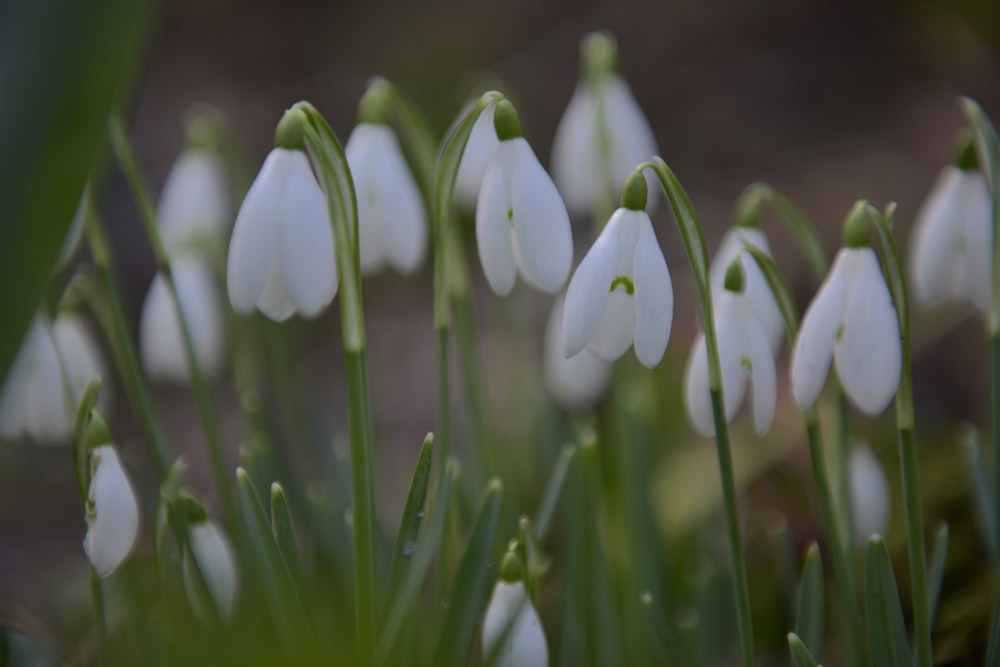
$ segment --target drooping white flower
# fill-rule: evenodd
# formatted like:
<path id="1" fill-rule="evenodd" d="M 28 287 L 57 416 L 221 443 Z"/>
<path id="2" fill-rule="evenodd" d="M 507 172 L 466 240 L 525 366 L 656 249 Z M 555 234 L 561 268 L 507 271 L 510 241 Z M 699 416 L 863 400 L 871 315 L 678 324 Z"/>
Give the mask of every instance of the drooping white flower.
<path id="1" fill-rule="evenodd" d="M 564 285 L 572 264 L 572 234 L 568 215 L 557 190 L 527 142 L 520 134 L 520 122 L 513 107 L 506 99 L 497 103 L 494 118 L 499 141 L 487 165 L 476 208 L 476 232 L 478 251 L 486 279 L 493 291 L 502 296 L 509 294 L 519 272 L 525 281 L 537 289 L 554 294 Z"/>
<path id="2" fill-rule="evenodd" d="M 895 309 L 874 251 L 869 247 L 851 243 L 848 238 L 848 244 L 838 252 L 830 272 L 804 315 L 792 354 L 791 375 L 793 396 L 799 407 L 805 410 L 816 401 L 824 385 L 832 360 L 835 364 L 840 381 L 849 399 L 862 412 L 873 416 L 882 412 L 895 395 L 899 384 L 901 368 L 901 347 L 899 327 Z"/>
<path id="3" fill-rule="evenodd" d="M 891 507 L 891 498 L 888 480 L 880 463 L 870 448 L 865 444 L 857 444 L 852 448 L 848 462 L 852 513 L 854 522 L 855 540 L 858 544 L 866 544 L 873 534 L 883 534 L 888 526 Z"/>
<path id="4" fill-rule="evenodd" d="M 944 169 L 916 218 L 911 244 L 909 265 L 913 294 L 922 305 L 930 308 L 947 302 L 968 303 L 985 316 L 990 309 L 992 272 L 992 203 L 986 179 L 979 170 L 949 166 Z"/>
<path id="5" fill-rule="evenodd" d="M 755 305 L 745 287 L 741 264 L 731 264 L 730 275 L 738 271 L 739 277 L 718 295 L 714 308 L 715 330 L 719 355 L 725 416 L 727 423 L 732 420 L 743 401 L 748 385 L 752 385 L 752 401 L 754 426 L 758 435 L 763 436 L 770 427 L 775 412 L 777 383 L 773 353 L 766 332 L 755 311 Z M 690 421 L 700 434 L 707 437 L 716 434 L 711 400 L 707 349 L 705 334 L 701 333 L 696 340 L 689 357 L 685 375 L 685 401 Z"/>
<path id="6" fill-rule="evenodd" d="M 345 151 L 354 181 L 357 198 L 361 271 L 366 274 L 375 274 L 386 264 L 402 274 L 410 274 L 418 269 L 424 258 L 427 247 L 427 223 L 424 204 L 419 190 L 391 128 L 387 125 L 368 122 L 363 122 L 356 126 L 346 144 Z"/>
<path id="7" fill-rule="evenodd" d="M 269 154 L 238 212 L 229 248 L 227 277 L 229 298 L 235 311 L 246 314 L 256 308 L 273 320 L 282 321 L 297 313 L 307 317 L 319 315 L 333 299 L 338 284 L 333 233 L 325 197 L 313 174 L 304 147 L 298 114 L 288 113 L 279 125 L 277 132 L 278 146 Z"/>
<path id="8" fill-rule="evenodd" d="M 213 521 L 206 519 L 190 524 L 189 539 L 189 549 L 185 551 L 185 555 L 182 566 L 185 589 L 194 610 L 203 618 L 207 618 L 201 599 L 201 587 L 196 566 L 199 570 L 217 611 L 224 620 L 232 615 L 238 592 L 238 578 L 236 558 L 231 545 L 223 530 Z"/>
<path id="9" fill-rule="evenodd" d="M 586 349 L 568 359 L 563 350 L 563 334 L 562 336 L 564 298 L 560 295 L 555 301 L 546 327 L 544 355 L 544 376 L 549 393 L 558 404 L 567 409 L 577 411 L 586 409 L 592 406 L 605 394 L 611 379 L 611 366 Z"/>
<path id="10" fill-rule="evenodd" d="M 171 270 L 190 333 L 198 365 L 205 377 L 214 379 L 221 370 L 225 359 L 225 323 L 217 287 L 210 267 L 197 253 L 184 253 L 171 260 Z M 144 368 L 151 378 L 171 382 L 190 382 L 190 375 L 184 345 L 183 332 L 166 279 L 162 274 L 158 274 L 151 285 L 143 307 L 140 322 L 140 350 Z"/>
<path id="11" fill-rule="evenodd" d="M 568 208 L 574 214 L 592 214 L 608 195 L 613 196 L 613 188 L 624 181 L 636 166 L 658 153 L 657 144 L 650 125 L 622 76 L 614 71 L 615 46 L 606 34 L 596 33 L 585 37 L 581 47 L 584 73 L 555 132 L 552 159 L 553 175 Z M 654 194 L 648 203 L 648 211 L 656 207 L 654 175 L 647 176 L 647 185 Z"/>
<path id="12" fill-rule="evenodd" d="M 548 667 L 547 643 L 540 619 L 527 594 L 523 581 L 509 583 L 501 580 L 497 582 L 486 611 L 483 629 L 483 643 L 484 655 L 489 656 L 498 650 L 497 659 L 493 664 L 497 667 Z M 502 639 L 504 644 L 496 648 Z M 504 640 L 504 633 L 509 629 Z"/>
<path id="13" fill-rule="evenodd" d="M 745 277 L 744 289 L 753 311 L 766 333 L 772 350 L 776 355 L 786 335 L 784 320 L 776 301 L 760 268 L 751 256 L 746 251 L 741 236 L 745 238 L 765 254 L 770 256 L 769 244 L 765 233 L 759 228 L 742 225 L 727 230 L 710 265 L 710 281 L 713 295 L 720 295 L 724 290 L 724 283 L 727 270 L 733 261 L 739 258 Z"/>
<path id="14" fill-rule="evenodd" d="M 232 208 L 225 169 L 217 152 L 205 148 L 191 147 L 184 150 L 178 157 L 171 168 L 161 192 L 157 210 L 157 216 L 161 237 L 168 255 L 172 256 L 178 251 L 201 245 L 214 246 L 222 242 L 227 228 L 231 221 Z"/>
<path id="15" fill-rule="evenodd" d="M 100 375 L 104 381 L 98 404 L 103 413 L 109 412 L 111 404 L 111 389 L 102 356 L 87 327 L 79 316 L 72 313 L 60 313 L 50 325 L 38 315 L 25 336 L 0 393 L 0 436 L 12 440 L 26 437 L 40 444 L 64 444 L 69 442 L 74 428 L 78 403 L 90 381 Z"/>
<path id="16" fill-rule="evenodd" d="M 489 104 L 482 112 L 474 124 L 467 141 L 456 177 L 454 193 L 456 200 L 463 209 L 471 212 L 475 211 L 480 188 L 488 163 L 499 141 L 494 126 L 494 104 Z"/>
<path id="17" fill-rule="evenodd" d="M 668 342 L 672 321 L 673 294 L 669 272 L 644 206 L 646 184 L 641 174 L 634 172 L 623 189 L 622 206 L 615 212 L 575 272 L 568 287 L 563 317 L 563 337 L 564 353 L 568 358 L 579 354 L 586 348 L 605 361 L 614 361 L 634 345 L 636 356 L 647 368 L 654 368 L 663 356 Z"/>
<path id="18" fill-rule="evenodd" d="M 106 577 L 113 573 L 130 553 L 138 535 L 139 519 L 138 503 L 132 486 L 113 445 L 109 443 L 92 448 L 90 453 L 91 477 L 86 516 L 88 528 L 83 544 L 84 549 L 93 567 L 101 577 Z"/>

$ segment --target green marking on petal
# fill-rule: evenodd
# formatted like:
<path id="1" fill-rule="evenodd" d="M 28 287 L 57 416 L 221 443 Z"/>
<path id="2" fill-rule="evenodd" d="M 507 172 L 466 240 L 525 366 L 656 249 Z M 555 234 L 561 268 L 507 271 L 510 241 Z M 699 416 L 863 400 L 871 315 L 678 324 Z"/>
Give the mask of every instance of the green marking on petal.
<path id="1" fill-rule="evenodd" d="M 741 365 L 748 373 L 752 373 L 752 361 L 746 357 L 742 357 L 740 361 Z"/>
<path id="2" fill-rule="evenodd" d="M 509 208 L 508 207 L 507 212 L 508 221 L 513 225 L 513 220 L 514 212 L 513 208 Z"/>
<path id="3" fill-rule="evenodd" d="M 842 323 L 838 328 L 836 336 L 836 340 L 841 340 L 843 336 L 844 332 L 844 326 Z"/>
<path id="4" fill-rule="evenodd" d="M 631 297 L 634 293 L 634 284 L 627 276 L 618 276 L 612 281 L 609 292 L 614 292 L 616 288 L 620 285 L 624 286 L 626 293 Z"/>

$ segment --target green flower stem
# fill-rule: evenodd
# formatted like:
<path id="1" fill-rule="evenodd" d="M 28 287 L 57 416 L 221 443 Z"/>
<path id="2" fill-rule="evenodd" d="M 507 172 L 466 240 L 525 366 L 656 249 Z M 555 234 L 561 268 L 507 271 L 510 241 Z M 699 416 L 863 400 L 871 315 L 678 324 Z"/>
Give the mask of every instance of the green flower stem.
<path id="1" fill-rule="evenodd" d="M 850 452 L 850 408 L 844 389 L 838 386 L 837 404 L 838 420 L 836 457 L 837 495 L 839 502 L 840 519 L 839 528 L 842 533 L 846 552 L 850 553 L 854 550 L 855 534 L 855 519 L 853 509 L 849 464 Z M 835 523 L 829 524 L 831 531 L 837 530 L 839 526 Z"/>
<path id="2" fill-rule="evenodd" d="M 120 115 L 113 114 L 109 123 L 109 132 L 113 150 L 134 197 L 148 236 L 153 247 L 157 268 L 165 278 L 174 308 L 178 316 L 186 360 L 190 372 L 197 405 L 203 428 L 218 489 L 229 525 L 234 528 L 239 525 L 222 439 L 210 391 L 196 355 L 187 316 L 181 304 L 168 257 L 160 236 L 154 205 L 147 186 L 136 162 L 132 146 Z"/>
<path id="3" fill-rule="evenodd" d="M 90 565 L 90 586 L 91 594 L 94 606 L 95 620 L 98 633 L 98 664 L 103 667 L 107 667 L 110 664 L 108 656 L 108 637 L 105 613 L 105 608 L 102 583 L 101 579 L 94 567 Z"/>
<path id="4" fill-rule="evenodd" d="M 88 202 L 85 223 L 87 236 L 93 259 L 107 299 L 110 321 L 101 321 L 106 329 L 105 333 L 115 350 L 115 357 L 119 366 L 119 372 L 127 389 L 127 394 L 138 417 L 146 440 L 151 449 L 155 466 L 161 480 L 165 479 L 170 465 L 170 457 L 161 435 L 162 431 L 156 419 L 148 389 L 138 361 L 135 344 L 129 333 L 121 305 L 121 299 L 113 273 L 112 259 L 107 241 L 92 203 Z M 91 303 L 92 310 L 98 304 Z"/>
<path id="5" fill-rule="evenodd" d="M 677 178 L 661 158 L 657 157 L 639 166 L 639 171 L 650 167 L 657 176 L 672 208 L 696 282 L 700 303 L 706 343 L 709 371 L 709 384 L 715 424 L 717 450 L 733 579 L 733 584 L 743 665 L 749 667 L 754 664 L 754 643 L 750 599 L 740 529 L 730 443 L 722 396 L 722 380 L 708 269 L 709 261 L 703 233 L 692 203 Z"/>
<path id="6" fill-rule="evenodd" d="M 368 381 L 358 240 L 358 219 L 354 186 L 342 146 L 323 116 L 308 102 L 299 102 L 291 110 L 303 113 L 305 143 L 313 159 L 326 196 L 333 228 L 340 286 L 341 323 L 347 375 L 355 571 L 355 610 L 359 665 L 371 665 L 377 636 L 377 605 L 376 564 L 377 532 L 375 507 L 373 435 Z"/>

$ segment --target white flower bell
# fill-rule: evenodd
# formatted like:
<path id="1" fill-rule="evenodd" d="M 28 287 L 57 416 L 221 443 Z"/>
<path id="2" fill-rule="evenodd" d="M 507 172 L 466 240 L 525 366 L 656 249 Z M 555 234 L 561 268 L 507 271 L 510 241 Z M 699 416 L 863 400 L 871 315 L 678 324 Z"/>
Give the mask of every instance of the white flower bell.
<path id="1" fill-rule="evenodd" d="M 494 125 L 494 116 L 495 104 L 490 103 L 480 114 L 473 126 L 464 149 L 456 177 L 454 193 L 456 201 L 463 209 L 471 212 L 475 212 L 479 192 L 490 158 L 499 142 Z"/>
<path id="2" fill-rule="evenodd" d="M 657 144 L 649 123 L 632 94 L 624 78 L 615 71 L 617 56 L 614 40 L 604 32 L 586 36 L 580 47 L 585 71 L 557 128 L 553 142 L 552 165 L 554 178 L 569 210 L 576 215 L 594 213 L 606 198 L 613 195 L 613 188 L 624 181 L 636 166 L 658 153 Z M 651 173 L 647 178 L 647 184 L 654 194 L 648 203 L 650 210 L 656 206 L 654 177 Z"/>
<path id="3" fill-rule="evenodd" d="M 549 659 L 546 639 L 540 619 L 529 598 L 520 573 L 521 565 L 511 565 L 511 560 L 517 557 L 512 553 L 508 553 L 503 561 L 501 580 L 497 582 L 485 614 L 483 629 L 483 651 L 486 658 L 495 655 L 497 659 L 492 664 L 496 667 L 548 667 Z"/>
<path id="4" fill-rule="evenodd" d="M 171 261 L 171 271 L 193 344 L 197 362 L 203 374 L 210 379 L 216 377 L 223 367 L 225 358 L 225 323 L 217 287 L 209 265 L 196 253 L 180 254 Z M 151 379 L 182 383 L 190 382 L 190 374 L 186 357 L 182 330 L 175 305 L 164 276 L 158 273 L 151 285 L 141 313 L 139 338 L 142 363 Z"/>
<path id="5" fill-rule="evenodd" d="M 394 134 L 385 117 L 383 86 L 376 82 L 364 95 L 360 104 L 359 123 L 352 132 L 345 147 L 346 157 L 354 180 L 358 210 L 360 267 L 365 275 L 376 274 L 386 263 L 401 274 L 412 274 L 420 267 L 427 250 L 427 219 L 421 194 Z"/>
<path id="6" fill-rule="evenodd" d="M 841 384 L 852 403 L 865 414 L 873 416 L 882 412 L 897 393 L 901 370 L 901 340 L 896 311 L 874 251 L 868 245 L 868 231 L 863 209 L 856 207 L 845 224 L 845 247 L 838 252 L 830 272 L 804 315 L 792 354 L 791 365 L 792 392 L 797 405 L 804 410 L 816 401 L 823 387 L 832 361 L 835 363 Z"/>
<path id="7" fill-rule="evenodd" d="M 107 428 L 100 417 L 95 415 L 87 434 L 88 439 L 103 440 L 90 449 L 90 464 L 91 474 L 86 515 L 88 528 L 83 544 L 84 549 L 93 567 L 101 577 L 107 577 L 114 572 L 130 553 L 138 536 L 139 520 L 138 504 L 134 490 L 107 433 Z M 102 430 L 104 438 L 95 438 L 94 434 Z"/>
<path id="8" fill-rule="evenodd" d="M 948 302 L 962 302 L 970 305 L 985 316 L 990 310 L 992 277 L 992 203 L 987 181 L 976 165 L 974 149 L 970 144 L 960 157 L 961 166 L 949 166 L 944 169 L 916 218 L 910 249 L 910 282 L 914 296 L 923 306 L 932 307 Z"/>
<path id="9" fill-rule="evenodd" d="M 568 287 L 563 317 L 563 335 L 564 355 L 573 357 L 587 348 L 604 361 L 614 361 L 634 345 L 636 356 L 643 365 L 651 369 L 659 363 L 668 343 L 672 321 L 673 294 L 669 272 L 645 208 L 647 185 L 641 173 L 633 172 L 623 187 L 620 208 L 615 212 L 575 272 Z"/>
<path id="10" fill-rule="evenodd" d="M 487 281 L 495 293 L 502 296 L 509 294 L 519 272 L 525 281 L 537 289 L 554 294 L 564 285 L 572 264 L 572 234 L 568 214 L 556 188 L 521 133 L 519 119 L 513 106 L 507 99 L 497 103 L 494 114 L 495 128 L 499 141 L 487 165 L 476 208 L 476 235 L 479 255 Z"/>
<path id="11" fill-rule="evenodd" d="M 870 448 L 864 444 L 859 444 L 852 447 L 848 464 L 849 483 L 856 544 L 863 545 L 875 534 L 884 534 L 888 526 L 891 507 L 891 497 L 888 479 L 880 463 Z"/>
<path id="12" fill-rule="evenodd" d="M 550 394 L 557 404 L 568 410 L 579 411 L 588 409 L 603 397 L 610 383 L 612 368 L 610 364 L 600 359 L 587 348 L 574 356 L 567 358 L 563 350 L 563 338 L 562 331 L 564 298 L 560 295 L 555 301 L 546 327 L 544 355 L 544 377 Z"/>
<path id="13" fill-rule="evenodd" d="M 745 249 L 741 236 L 767 255 L 771 254 L 766 234 L 760 228 L 742 225 L 729 229 L 722 239 L 710 266 L 710 282 L 713 296 L 720 295 L 725 291 L 724 286 L 727 269 L 734 260 L 739 259 L 745 276 L 744 291 L 756 317 L 763 327 L 772 350 L 776 354 L 786 336 L 785 323 L 777 303 L 764 275 L 754 259 Z"/>
<path id="14" fill-rule="evenodd" d="M 285 114 L 276 131 L 276 147 L 269 154 L 241 206 L 236 219 L 228 255 L 228 291 L 231 304 L 238 313 L 247 314 L 256 308 L 273 320 L 282 321 L 297 313 L 309 317 L 317 315 L 327 307 L 334 297 L 338 282 L 336 270 L 333 232 L 325 197 L 313 174 L 305 151 L 299 114 L 293 112 Z"/>
<path id="15" fill-rule="evenodd" d="M 197 580 L 198 574 L 195 568 L 196 564 L 201 573 L 216 610 L 224 620 L 232 616 L 238 592 L 238 582 L 236 558 L 231 545 L 225 534 L 217 524 L 206 517 L 189 523 L 189 550 L 186 549 L 182 567 L 185 589 L 196 613 L 203 618 L 208 617 L 200 601 L 200 584 Z"/>
<path id="16" fill-rule="evenodd" d="M 757 314 L 750 294 L 742 263 L 737 260 L 732 262 L 726 274 L 723 292 L 718 295 L 714 310 L 715 328 L 719 356 L 725 416 L 727 423 L 732 420 L 743 401 L 749 384 L 752 385 L 752 408 L 755 431 L 761 437 L 769 430 L 775 412 L 777 384 L 774 357 L 767 333 Z M 716 434 L 711 400 L 707 349 L 705 334 L 701 332 L 693 346 L 685 373 L 685 400 L 690 422 L 700 434 L 707 437 Z"/>
<path id="17" fill-rule="evenodd" d="M 196 246 L 215 246 L 221 243 L 232 218 L 232 207 L 226 174 L 221 159 L 215 151 L 201 147 L 189 147 L 180 154 L 172 166 L 162 189 L 157 210 L 157 218 L 162 240 L 168 255 L 173 256 L 176 252 Z"/>

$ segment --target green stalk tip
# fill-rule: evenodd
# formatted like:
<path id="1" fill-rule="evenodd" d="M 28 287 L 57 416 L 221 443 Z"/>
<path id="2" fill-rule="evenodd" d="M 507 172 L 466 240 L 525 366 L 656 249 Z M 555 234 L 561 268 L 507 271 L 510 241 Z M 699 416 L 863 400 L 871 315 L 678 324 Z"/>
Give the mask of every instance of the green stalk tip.
<path id="1" fill-rule="evenodd" d="M 97 410 L 95 409 L 91 411 L 91 416 L 87 428 L 86 437 L 87 449 L 89 450 L 102 445 L 110 444 L 112 442 L 109 429 L 105 421 Z"/>
<path id="2" fill-rule="evenodd" d="M 494 114 L 494 124 L 496 133 L 499 140 L 504 141 L 521 137 L 522 135 L 521 126 L 519 116 L 512 103 L 506 99 L 498 101 Z"/>
<path id="3" fill-rule="evenodd" d="M 868 202 L 864 200 L 859 200 L 854 204 L 845 221 L 843 233 L 844 245 L 849 248 L 861 248 L 870 246 L 870 235 L 867 210 Z"/>
<path id="4" fill-rule="evenodd" d="M 739 256 L 731 262 L 727 269 L 724 280 L 724 286 L 727 291 L 738 293 L 742 293 L 745 286 L 745 274 Z"/>
<path id="5" fill-rule="evenodd" d="M 296 105 L 286 111 L 277 125 L 275 133 L 275 147 L 292 150 L 304 150 L 304 126 L 306 121 L 303 113 Z"/>
<path id="6" fill-rule="evenodd" d="M 734 216 L 737 225 L 742 227 L 757 228 L 761 226 L 762 211 L 765 194 L 760 188 L 752 186 L 745 190 L 738 200 L 734 208 Z"/>
<path id="7" fill-rule="evenodd" d="M 503 558 L 500 569 L 500 579 L 507 583 L 515 583 L 523 580 L 524 570 L 521 560 L 514 550 L 508 550 Z"/>
<path id="8" fill-rule="evenodd" d="M 979 163 L 974 134 L 970 129 L 966 128 L 960 132 L 957 141 L 954 162 L 955 166 L 964 171 L 975 171 L 979 169 Z"/>
<path id="9" fill-rule="evenodd" d="M 640 170 L 636 170 L 627 178 L 622 188 L 620 200 L 621 207 L 630 210 L 641 211 L 645 209 L 648 195 L 648 188 L 645 178 Z"/>
<path id="10" fill-rule="evenodd" d="M 581 59 L 584 64 L 584 70 L 588 78 L 593 80 L 615 72 L 618 67 L 618 58 L 617 41 L 612 33 L 605 31 L 596 31 L 585 36 L 581 43 Z"/>
<path id="11" fill-rule="evenodd" d="M 358 122 L 366 124 L 389 125 L 391 90 L 390 85 L 384 79 L 375 79 L 362 96 L 358 108 Z"/>

